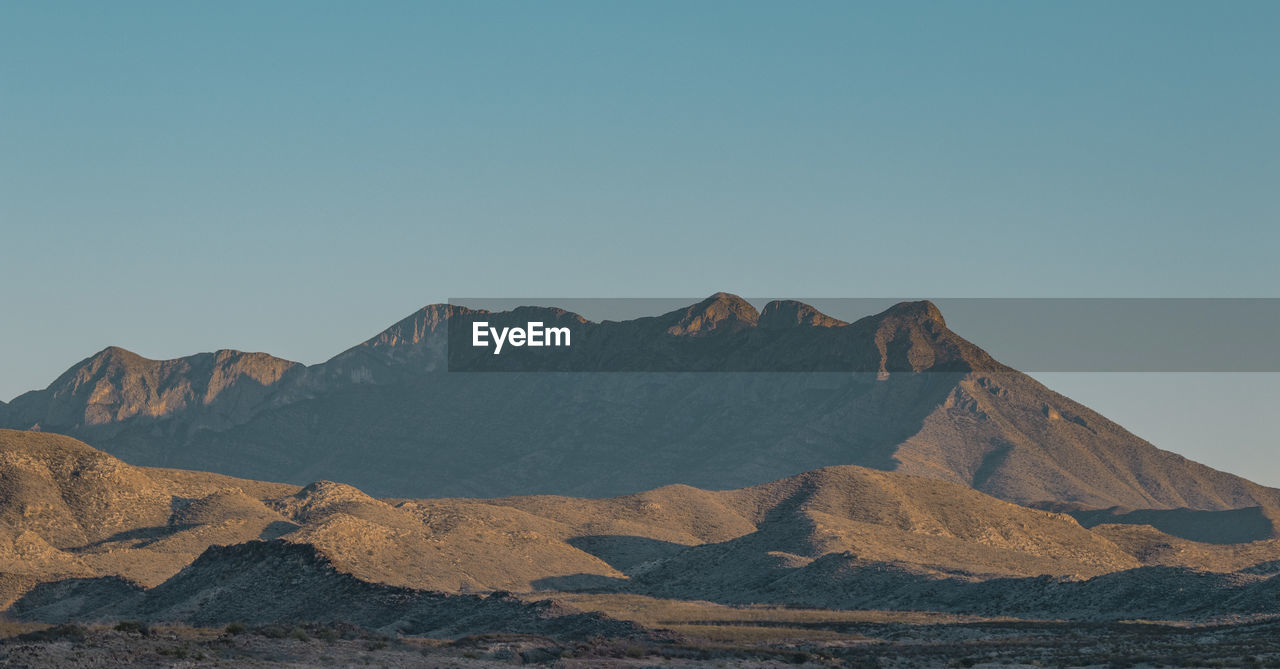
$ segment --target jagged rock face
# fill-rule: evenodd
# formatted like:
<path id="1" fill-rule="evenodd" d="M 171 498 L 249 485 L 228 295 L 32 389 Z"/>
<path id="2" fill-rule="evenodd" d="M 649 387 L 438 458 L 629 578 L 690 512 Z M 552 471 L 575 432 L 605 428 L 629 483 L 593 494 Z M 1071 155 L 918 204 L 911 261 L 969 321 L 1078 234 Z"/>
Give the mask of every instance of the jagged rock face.
<path id="1" fill-rule="evenodd" d="M 292 388 L 282 389 L 282 393 L 291 399 L 308 397 L 314 393 L 322 393 L 339 387 L 393 384 L 445 369 L 448 341 L 447 337 L 449 321 L 481 316 L 487 312 L 454 305 L 438 304 L 425 307 L 364 342 L 339 354 L 325 363 L 308 369 L 301 392 Z"/>
<path id="2" fill-rule="evenodd" d="M 494 313 L 434 304 L 326 363 L 306 368 L 256 354 L 218 353 L 161 363 L 111 349 L 67 372 L 47 390 L 22 396 L 0 415 L 12 427 L 63 430 L 135 463 L 184 467 L 301 484 L 320 479 L 341 480 L 378 495 L 622 494 L 678 482 L 710 488 L 741 487 L 829 465 L 854 464 L 956 482 L 1018 503 L 1068 503 L 1091 507 L 1226 509 L 1277 505 L 1277 492 L 1156 449 L 1112 422 L 999 363 L 949 328 L 935 304 L 912 301 L 846 325 L 794 300 L 773 302 L 760 313 L 739 297 L 720 293 L 685 309 L 633 321 L 592 323 L 563 310 L 535 306 Z M 625 373 L 450 373 L 449 341 L 476 319 L 516 325 L 532 320 L 575 325 L 591 335 L 561 359 L 564 370 L 619 369 Z M 522 369 L 521 357 L 478 355 L 470 361 L 480 369 Z M 741 371 L 706 375 L 696 369 Z"/>

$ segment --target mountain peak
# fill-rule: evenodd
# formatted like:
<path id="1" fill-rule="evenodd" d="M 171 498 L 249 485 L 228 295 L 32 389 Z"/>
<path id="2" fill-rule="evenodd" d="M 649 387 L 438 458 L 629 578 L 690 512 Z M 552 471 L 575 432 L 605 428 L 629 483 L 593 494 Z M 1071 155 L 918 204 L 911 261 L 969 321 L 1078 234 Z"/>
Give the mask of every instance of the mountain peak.
<path id="1" fill-rule="evenodd" d="M 929 300 L 918 300 L 901 302 L 878 314 L 874 317 L 878 320 L 895 319 L 923 324 L 930 323 L 942 328 L 946 328 L 946 322 L 939 308 Z"/>
<path id="2" fill-rule="evenodd" d="M 430 337 L 433 333 L 443 329 L 446 323 L 452 318 L 488 312 L 481 310 L 473 310 L 464 306 L 442 303 L 427 305 L 358 345 L 353 350 L 364 348 L 391 348 L 417 345 Z"/>
<path id="3" fill-rule="evenodd" d="M 835 327 L 846 325 L 846 322 L 828 316 L 812 306 L 796 300 L 775 300 L 765 306 L 758 319 L 758 326 L 764 328 L 781 328 L 801 326 L 820 327 Z"/>
<path id="4" fill-rule="evenodd" d="M 666 331 L 674 335 L 704 335 L 716 331 L 735 331 L 756 325 L 760 314 L 751 304 L 739 296 L 724 292 L 719 292 L 698 303 L 684 309 L 672 312 L 666 315 L 677 319 Z"/>
<path id="5" fill-rule="evenodd" d="M 219 424 L 235 415 L 245 416 L 271 392 L 271 387 L 300 364 L 265 354 L 226 349 L 167 360 L 150 359 L 118 346 L 110 346 L 71 367 L 44 390 L 29 392 L 16 399 L 7 412 L 6 424 L 26 429 L 37 425 L 47 429 L 61 430 L 118 423 L 129 418 L 160 419 L 193 407 L 209 407 L 227 390 L 240 389 L 207 418 L 209 425 Z"/>
<path id="6" fill-rule="evenodd" d="M 100 362 L 115 361 L 127 363 L 129 362 L 146 361 L 146 358 L 125 348 L 113 345 L 105 348 L 89 358 L 84 362 Z"/>

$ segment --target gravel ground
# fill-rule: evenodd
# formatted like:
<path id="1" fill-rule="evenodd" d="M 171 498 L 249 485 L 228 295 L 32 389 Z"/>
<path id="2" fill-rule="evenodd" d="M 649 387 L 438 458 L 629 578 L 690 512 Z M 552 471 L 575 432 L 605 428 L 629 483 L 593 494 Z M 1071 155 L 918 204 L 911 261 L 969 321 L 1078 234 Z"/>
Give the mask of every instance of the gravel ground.
<path id="1" fill-rule="evenodd" d="M 482 635 L 450 641 L 419 638 L 394 638 L 349 626 L 263 627 L 230 631 L 179 626 L 85 627 L 72 625 L 8 630 L 8 638 L 0 639 L 0 665 L 7 667 L 58 668 L 118 667 L 508 667 L 521 664 L 583 669 L 590 667 L 753 667 L 820 666 L 897 668 L 920 667 L 1280 667 L 1280 629 L 1275 622 L 1214 626 L 1179 626 L 1144 624 L 1084 624 L 1024 623 L 941 625 L 860 625 L 839 631 L 862 640 L 775 642 L 753 646 L 686 641 L 661 643 L 606 639 L 566 644 L 535 635 Z"/>

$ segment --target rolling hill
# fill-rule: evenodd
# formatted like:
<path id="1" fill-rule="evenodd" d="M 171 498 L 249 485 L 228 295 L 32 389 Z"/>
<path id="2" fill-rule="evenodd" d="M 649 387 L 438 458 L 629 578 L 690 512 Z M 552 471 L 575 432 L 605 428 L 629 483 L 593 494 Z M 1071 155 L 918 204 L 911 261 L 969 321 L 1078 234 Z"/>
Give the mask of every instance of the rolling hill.
<path id="1" fill-rule="evenodd" d="M 712 491 L 677 485 L 607 499 L 537 496 L 484 499 L 376 499 L 347 484 L 323 481 L 300 487 L 187 471 L 134 467 L 67 436 L 0 429 L 0 605 L 15 603 L 14 614 L 40 620 L 136 617 L 203 623 L 245 619 L 256 597 L 269 599 L 287 620 L 312 620 L 329 590 L 368 597 L 345 603 L 353 620 L 392 621 L 441 607 L 432 591 L 458 594 L 590 590 L 739 603 L 755 601 L 841 607 L 908 607 L 929 610 L 988 613 L 991 592 L 1028 597 L 1027 615 L 1102 616 L 1104 596 L 1115 587 L 1154 588 L 1163 574 L 1201 589 L 1212 604 L 1202 614 L 1272 612 L 1265 593 L 1280 561 L 1280 539 L 1230 544 L 1197 542 L 1168 535 L 1148 525 L 1100 524 L 1088 530 L 1069 514 L 1018 506 L 956 483 L 847 465 L 824 468 L 742 489 Z M 1046 584 L 1092 583 L 1105 576 L 1113 586 L 1069 586 L 1065 600 Z M 289 589 L 297 579 L 314 579 L 314 587 Z M 450 612 L 472 600 L 450 600 Z"/>

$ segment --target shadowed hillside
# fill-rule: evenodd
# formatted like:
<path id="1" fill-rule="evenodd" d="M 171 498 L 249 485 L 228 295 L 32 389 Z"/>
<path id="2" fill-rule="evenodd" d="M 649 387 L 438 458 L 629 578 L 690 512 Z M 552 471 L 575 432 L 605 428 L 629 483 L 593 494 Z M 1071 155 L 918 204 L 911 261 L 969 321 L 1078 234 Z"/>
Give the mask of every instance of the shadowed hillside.
<path id="1" fill-rule="evenodd" d="M 854 466 L 829 467 L 743 489 L 711 491 L 678 485 L 607 499 L 536 496 L 489 499 L 376 499 L 349 485 L 321 480 L 301 488 L 195 472 L 134 467 L 62 434 L 0 430 L 0 592 L 6 605 L 32 592 L 14 611 L 38 620 L 128 617 L 209 624 L 246 618 L 249 612 L 304 621 L 329 597 L 365 595 L 374 603 L 349 602 L 350 622 L 384 627 L 418 605 L 419 592 L 575 591 L 584 589 L 738 603 L 753 601 L 844 607 L 893 607 L 990 614 L 986 597 L 995 592 L 1024 593 L 1038 604 L 1024 606 L 1027 615 L 1100 616 L 1103 586 L 1071 590 L 1074 598 L 1060 600 L 1043 585 L 1115 575 L 1126 588 L 1167 573 L 1194 584 L 1214 603 L 1207 613 L 1272 611 L 1261 589 L 1280 562 L 1280 540 L 1215 545 L 1181 539 L 1146 525 L 1103 524 L 1088 530 L 1069 515 L 1007 503 L 959 484 Z M 296 567 L 299 586 L 273 589 Z M 1183 569 L 1163 572 L 1137 569 L 1146 565 Z"/>
<path id="2" fill-rule="evenodd" d="M 311 546 L 256 541 L 234 546 L 210 548 L 181 573 L 147 591 L 117 579 L 83 579 L 48 583 L 34 589 L 10 608 L 10 614 L 22 619 L 50 622 L 123 619 L 219 626 L 234 622 L 254 624 L 338 621 L 405 634 L 442 637 L 482 633 L 518 633 L 551 635 L 559 638 L 582 639 L 600 635 L 615 637 L 644 636 L 645 632 L 631 623 L 561 607 L 549 601 L 528 603 L 503 595 L 485 597 L 445 594 L 374 584 L 335 570 L 328 560 Z"/>

